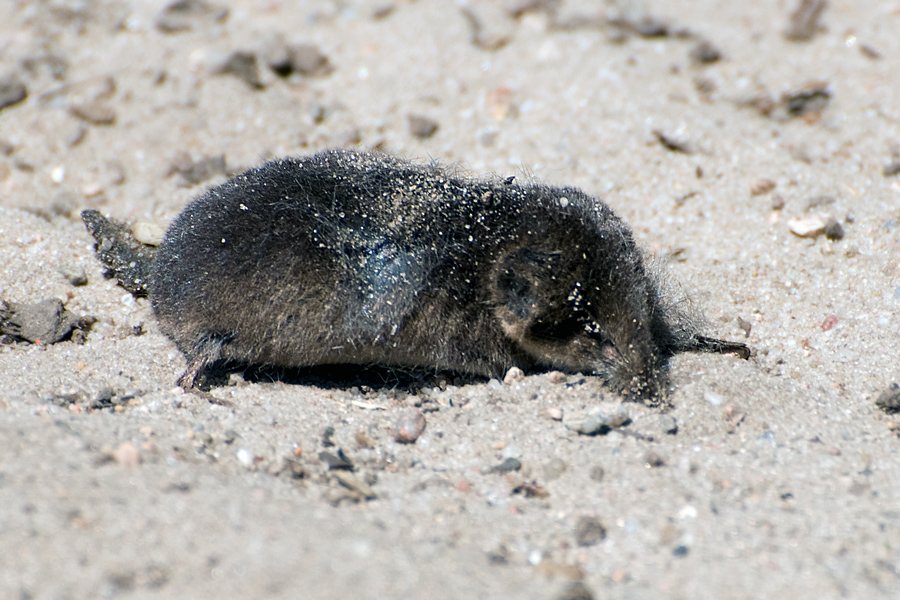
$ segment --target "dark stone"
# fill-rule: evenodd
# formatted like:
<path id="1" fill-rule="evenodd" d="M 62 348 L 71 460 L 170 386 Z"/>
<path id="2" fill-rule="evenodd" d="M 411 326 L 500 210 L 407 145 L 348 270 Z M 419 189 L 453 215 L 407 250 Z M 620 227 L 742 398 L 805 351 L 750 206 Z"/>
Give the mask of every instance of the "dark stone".
<path id="1" fill-rule="evenodd" d="M 28 94 L 26 87 L 14 74 L 0 79 L 0 111 L 8 107 L 13 106 L 25 100 Z"/>
<path id="2" fill-rule="evenodd" d="M 689 55 L 692 61 L 698 64 L 711 64 L 721 60 L 722 54 L 720 50 L 710 42 L 706 40 L 701 40 L 694 46 Z"/>
<path id="3" fill-rule="evenodd" d="M 437 130 L 439 126 L 437 122 L 427 117 L 419 115 L 409 115 L 408 119 L 410 131 L 415 137 L 422 139 L 430 138 Z"/>
<path id="4" fill-rule="evenodd" d="M 242 80 L 255 90 L 263 89 L 264 87 L 260 77 L 257 58 L 255 54 L 251 52 L 238 50 L 233 52 L 216 71 L 219 74 L 233 75 Z"/>
<path id="5" fill-rule="evenodd" d="M 229 13 L 228 8 L 212 5 L 202 0 L 176 0 L 164 8 L 157 19 L 156 25 L 159 30 L 165 33 L 176 33 L 190 30 L 203 24 L 222 21 L 226 19 Z"/>
<path id="6" fill-rule="evenodd" d="M 489 472 L 496 473 L 507 473 L 521 470 L 522 464 L 518 459 L 510 457 L 506 459 L 498 465 L 491 467 Z"/>
<path id="7" fill-rule="evenodd" d="M 894 382 L 888 388 L 882 392 L 875 401 L 876 406 L 887 413 L 891 414 L 900 412 L 900 384 Z"/>
<path id="8" fill-rule="evenodd" d="M 91 317 L 79 317 L 65 309 L 63 303 L 57 299 L 49 299 L 33 304 L 19 304 L 0 300 L 0 336 L 11 336 L 14 341 L 24 341 L 37 344 L 52 344 L 71 338 L 74 332 L 79 330 L 85 333 L 96 320 Z"/>
<path id="9" fill-rule="evenodd" d="M 578 519 L 575 528 L 575 538 L 578 546 L 591 546 L 605 539 L 607 531 L 601 522 L 596 517 L 588 516 L 583 516 Z"/>
<path id="10" fill-rule="evenodd" d="M 826 238 L 833 241 L 837 241 L 843 239 L 845 235 L 844 229 L 840 222 L 832 217 L 827 220 L 825 227 L 825 234 Z"/>

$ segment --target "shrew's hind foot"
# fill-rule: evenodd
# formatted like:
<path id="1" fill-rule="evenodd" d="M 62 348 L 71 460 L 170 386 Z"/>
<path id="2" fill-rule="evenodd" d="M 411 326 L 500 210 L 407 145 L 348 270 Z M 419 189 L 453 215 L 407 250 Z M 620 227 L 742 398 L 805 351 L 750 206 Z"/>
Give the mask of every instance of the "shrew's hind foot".
<path id="1" fill-rule="evenodd" d="M 230 402 L 216 397 L 209 392 L 202 390 L 199 386 L 200 379 L 206 372 L 209 366 L 219 358 L 222 344 L 209 342 L 203 345 L 203 350 L 193 356 L 184 372 L 175 383 L 186 392 L 205 399 L 211 403 L 226 406 L 233 406 Z"/>

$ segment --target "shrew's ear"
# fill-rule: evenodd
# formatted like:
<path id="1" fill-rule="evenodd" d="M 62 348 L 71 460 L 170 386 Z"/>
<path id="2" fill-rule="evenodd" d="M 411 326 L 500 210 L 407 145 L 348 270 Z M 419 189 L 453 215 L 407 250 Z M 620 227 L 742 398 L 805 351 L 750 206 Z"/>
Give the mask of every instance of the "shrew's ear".
<path id="1" fill-rule="evenodd" d="M 523 334 L 531 322 L 544 312 L 547 306 L 552 300 L 555 274 L 559 272 L 560 262 L 560 253 L 541 252 L 526 248 L 519 248 L 502 257 L 498 262 L 494 271 L 493 300 L 500 319 L 509 334 L 518 337 Z M 514 335 L 513 330 L 519 334 Z"/>

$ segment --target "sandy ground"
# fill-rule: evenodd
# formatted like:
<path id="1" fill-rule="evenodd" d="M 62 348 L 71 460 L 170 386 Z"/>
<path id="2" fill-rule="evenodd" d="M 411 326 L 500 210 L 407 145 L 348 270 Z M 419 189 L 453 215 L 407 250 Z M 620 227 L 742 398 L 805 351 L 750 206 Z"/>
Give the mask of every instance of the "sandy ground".
<path id="1" fill-rule="evenodd" d="M 1 0 L 0 5 L 0 76 L 26 85 L 27 98 L 0 111 L 0 298 L 22 304 L 59 297 L 74 314 L 98 317 L 85 343 L 0 346 L 0 598 L 190 597 L 297 598 L 889 598 L 900 590 L 900 438 L 875 400 L 900 374 L 900 178 L 890 174 L 900 146 L 900 2 L 832 0 L 808 42 L 784 39 L 793 1 L 568 3 L 512 17 L 505 2 L 452 3 L 435 0 L 372 2 L 234 1 L 225 19 L 214 10 L 187 18 L 190 29 L 168 33 L 156 26 L 163 2 Z M 227 407 L 173 389 L 185 361 L 158 329 L 148 305 L 105 278 L 77 212 L 89 206 L 121 219 L 166 225 L 193 196 L 226 178 L 173 172 L 222 154 L 229 173 L 275 155 L 300 154 L 335 146 L 377 148 L 415 159 L 437 158 L 473 173 L 490 173 L 578 186 L 613 205 L 708 314 L 710 334 L 750 343 L 754 357 L 682 355 L 672 361 L 671 411 L 626 403 L 631 424 L 606 435 L 583 436 L 566 427 L 567 419 L 592 406 L 615 407 L 620 401 L 589 377 L 534 375 L 510 386 L 499 381 L 408 391 L 236 380 L 214 392 Z M 280 77 L 265 63 L 280 47 L 311 43 L 329 59 L 321 71 Z M 318 454 L 341 450 L 375 499 L 343 486 Z M 652 17 L 669 25 L 668 36 L 647 38 L 596 17 Z M 844 238 L 798 237 L 788 223 L 799 217 L 838 221 Z M 414 444 L 398 444 L 391 432 L 409 410 L 422 410 L 428 425 Z M 258 58 L 259 80 L 215 72 L 235 50 Z M 699 40 L 708 40 L 723 56 L 707 64 L 690 57 Z M 430 138 L 414 135 L 408 116 L 421 115 L 438 125 Z M 59 270 L 82 267 L 89 283 L 75 287 Z M 490 470 L 511 457 L 521 462 L 519 471 Z M 792 105 L 782 96 L 806 89 Z"/>

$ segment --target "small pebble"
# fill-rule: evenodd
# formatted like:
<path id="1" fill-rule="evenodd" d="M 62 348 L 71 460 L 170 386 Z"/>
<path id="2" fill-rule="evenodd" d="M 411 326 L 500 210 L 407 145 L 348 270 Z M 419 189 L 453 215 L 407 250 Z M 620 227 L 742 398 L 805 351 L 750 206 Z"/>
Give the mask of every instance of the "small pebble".
<path id="1" fill-rule="evenodd" d="M 816 216 L 804 216 L 791 219 L 788 222 L 789 229 L 794 234 L 800 237 L 809 238 L 813 238 L 825 232 L 826 223 Z"/>
<path id="2" fill-rule="evenodd" d="M 672 551 L 673 556 L 678 557 L 682 557 L 687 556 L 689 552 L 689 547 L 682 545 L 678 545 L 680 546 L 675 547 Z"/>
<path id="3" fill-rule="evenodd" d="M 900 412 L 900 384 L 894 382 L 888 388 L 882 392 L 875 401 L 875 404 L 882 410 L 890 414 Z"/>
<path id="4" fill-rule="evenodd" d="M 513 90 L 505 85 L 500 85 L 490 90 L 485 97 L 485 105 L 489 110 L 494 121 L 498 123 L 517 115 L 519 111 L 519 109 L 515 101 Z"/>
<path id="5" fill-rule="evenodd" d="M 402 412 L 395 421 L 394 426 L 394 439 L 400 443 L 414 443 L 423 432 L 426 424 L 425 416 L 420 410 L 414 409 L 409 409 Z"/>
<path id="6" fill-rule="evenodd" d="M 189 30 L 195 27 L 199 28 L 206 23 L 221 21 L 228 17 L 228 9 L 207 3 L 203 0 L 174 0 L 163 9 L 157 19 L 156 24 L 157 28 L 164 33 L 170 34 Z"/>
<path id="7" fill-rule="evenodd" d="M 822 323 L 821 327 L 823 332 L 827 332 L 835 327 L 839 321 L 838 317 L 832 313 L 831 315 L 827 316 Z"/>
<path id="8" fill-rule="evenodd" d="M 522 462 L 515 458 L 506 458 L 504 461 L 497 465 L 490 467 L 485 471 L 488 473 L 507 473 L 519 471 L 522 466 Z"/>
<path id="9" fill-rule="evenodd" d="M 519 18 L 527 13 L 534 12 L 547 12 L 555 10 L 559 0 L 507 0 L 504 4 L 505 10 L 510 17 Z"/>
<path id="10" fill-rule="evenodd" d="M 490 564 L 495 565 L 504 565 L 508 564 L 509 558 L 509 551 L 507 547 L 501 544 L 497 550 L 487 552 L 487 557 Z"/>
<path id="11" fill-rule="evenodd" d="M 661 467 L 666 465 L 666 462 L 660 455 L 653 451 L 648 451 L 644 456 L 644 462 L 646 467 L 651 468 L 656 468 Z"/>
<path id="12" fill-rule="evenodd" d="M 224 61 L 224 62 L 214 69 L 214 73 L 222 75 L 232 75 L 237 77 L 246 83 L 251 87 L 258 90 L 264 87 L 260 77 L 257 58 L 255 54 L 251 52 L 238 50 L 231 53 Z"/>
<path id="13" fill-rule="evenodd" d="M 797 4 L 796 9 L 792 12 L 788 26 L 784 33 L 786 39 L 796 42 L 805 42 L 811 40 L 820 27 L 819 24 L 821 15 L 828 3 L 827 0 L 800 0 Z"/>
<path id="14" fill-rule="evenodd" d="M 721 59 L 722 55 L 721 51 L 709 41 L 705 40 L 701 40 L 690 50 L 689 57 L 694 63 L 703 65 L 715 63 Z"/>
<path id="15" fill-rule="evenodd" d="M 14 75 L 0 78 L 0 111 L 8 107 L 16 105 L 26 99 L 28 94 L 26 86 Z"/>
<path id="16" fill-rule="evenodd" d="M 116 119 L 116 112 L 111 106 L 99 101 L 94 101 L 86 103 L 73 105 L 70 109 L 72 115 L 93 125 L 111 125 L 115 123 Z"/>
<path id="17" fill-rule="evenodd" d="M 290 59 L 293 70 L 305 76 L 323 76 L 332 72 L 333 68 L 330 63 L 328 56 L 323 53 L 316 45 L 308 44 L 299 44 L 290 48 Z"/>
<path id="18" fill-rule="evenodd" d="M 827 81 L 810 81 L 798 89 L 784 93 L 780 99 L 788 115 L 794 117 L 816 118 L 827 106 L 832 95 Z"/>
<path id="19" fill-rule="evenodd" d="M 58 267 L 59 273 L 72 285 L 77 287 L 86 285 L 88 281 L 84 268 L 80 265 L 72 263 L 64 263 Z"/>
<path id="20" fill-rule="evenodd" d="M 567 378 L 566 374 L 560 371 L 552 371 L 546 374 L 547 381 L 551 383 L 556 385 L 567 382 Z"/>
<path id="21" fill-rule="evenodd" d="M 777 186 L 776 182 L 770 179 L 764 178 L 758 178 L 751 183 L 750 189 L 751 195 L 756 196 L 770 192 Z"/>
<path id="22" fill-rule="evenodd" d="M 606 529 L 600 521 L 596 517 L 588 516 L 583 516 L 578 519 L 575 528 L 575 538 L 578 546 L 591 546 L 605 539 L 606 535 Z"/>
<path id="23" fill-rule="evenodd" d="M 385 2 L 381 2 L 374 7 L 371 12 L 371 17 L 375 20 L 379 20 L 384 19 L 392 14 L 396 10 L 396 6 L 394 2 L 389 1 Z"/>
<path id="24" fill-rule="evenodd" d="M 130 467 L 138 465 L 140 461 L 140 456 L 136 447 L 129 442 L 123 442 L 113 451 L 112 456 L 117 463 L 123 466 Z"/>
<path id="25" fill-rule="evenodd" d="M 567 470 L 567 466 L 565 462 L 558 458 L 553 458 L 546 463 L 543 468 L 544 478 L 548 481 L 552 481 L 557 479 Z"/>
<path id="26" fill-rule="evenodd" d="M 651 131 L 660 144 L 669 151 L 687 154 L 692 154 L 693 150 L 687 141 L 677 138 L 658 129 Z"/>
<path id="27" fill-rule="evenodd" d="M 253 456 L 251 452 L 245 448 L 241 448 L 236 452 L 236 456 L 239 462 L 245 466 L 251 466 L 253 462 Z"/>
<path id="28" fill-rule="evenodd" d="M 60 299 L 50 299 L 32 304 L 18 304 L 0 300 L 0 336 L 9 335 L 15 338 L 33 343 L 46 345 L 56 343 L 68 338 L 75 339 L 83 339 L 87 331 L 96 320 L 91 317 L 78 317 L 66 309 Z"/>
<path id="29" fill-rule="evenodd" d="M 774 445 L 776 442 L 775 433 L 771 430 L 767 430 L 758 436 L 756 441 L 761 445 Z"/>
<path id="30" fill-rule="evenodd" d="M 288 77 L 294 72 L 294 68 L 291 58 L 290 49 L 284 40 L 283 36 L 279 34 L 264 34 L 260 42 L 260 57 L 267 66 L 280 77 Z"/>
<path id="31" fill-rule="evenodd" d="M 85 138 L 87 134 L 87 128 L 79 123 L 66 137 L 66 144 L 70 147 L 74 147 L 80 144 Z"/>
<path id="32" fill-rule="evenodd" d="M 726 431 L 730 434 L 734 433 L 739 425 L 746 419 L 746 413 L 738 405 L 732 402 L 723 407 L 722 416 L 726 424 Z"/>
<path id="33" fill-rule="evenodd" d="M 342 486 L 358 493 L 365 499 L 372 499 L 378 496 L 373 489 L 366 483 L 350 473 L 346 471 L 342 471 L 338 470 L 331 473 Z"/>
<path id="34" fill-rule="evenodd" d="M 242 386 L 249 385 L 245 379 L 243 373 L 237 372 L 235 373 L 229 373 L 227 385 L 230 387 L 237 387 Z"/>
<path id="35" fill-rule="evenodd" d="M 637 35 L 646 38 L 668 37 L 672 32 L 670 26 L 666 23 L 651 15 L 645 15 L 631 23 L 634 30 Z"/>
<path id="36" fill-rule="evenodd" d="M 408 117 L 409 128 L 412 135 L 420 139 L 427 139 L 434 135 L 438 128 L 438 123 L 430 118 L 420 115 L 411 114 Z"/>
<path id="37" fill-rule="evenodd" d="M 338 450 L 338 454 L 334 454 L 327 452 L 320 452 L 317 458 L 327 466 L 329 470 L 348 470 L 352 471 L 354 467 L 352 463 L 342 450 Z"/>
<path id="38" fill-rule="evenodd" d="M 306 472 L 302 464 L 295 457 L 284 457 L 281 467 L 280 472 L 289 475 L 291 479 L 304 479 L 306 476 Z"/>
<path id="39" fill-rule="evenodd" d="M 522 451 L 520 447 L 513 444 L 511 444 L 504 447 L 501 453 L 501 455 L 504 459 L 509 458 L 520 458 L 522 455 Z"/>
<path id="40" fill-rule="evenodd" d="M 630 415 L 622 403 L 613 406 L 605 405 L 596 405 L 583 412 L 572 414 L 567 414 L 563 422 L 568 429 L 587 435 L 605 434 L 614 429 L 628 425 L 631 421 Z"/>
<path id="41" fill-rule="evenodd" d="M 521 381 L 524 379 L 524 374 L 523 370 L 518 367 L 511 367 L 504 376 L 503 383 L 507 385 L 512 385 Z"/>
<path id="42" fill-rule="evenodd" d="M 335 445 L 332 439 L 335 433 L 335 429 L 332 425 L 328 425 L 323 432 L 322 437 L 322 447 L 332 447 Z"/>
<path id="43" fill-rule="evenodd" d="M 105 190 L 102 185 L 98 182 L 89 182 L 82 186 L 81 191 L 84 196 L 88 198 L 92 198 L 97 197 L 103 194 Z"/>
<path id="44" fill-rule="evenodd" d="M 824 228 L 824 232 L 827 239 L 834 241 L 840 240 L 844 238 L 845 232 L 841 223 L 832 217 L 827 220 Z"/>
<path id="45" fill-rule="evenodd" d="M 563 418 L 563 411 L 558 407 L 551 407 L 546 410 L 546 415 L 551 419 L 557 421 L 561 421 Z"/>
<path id="46" fill-rule="evenodd" d="M 724 398 L 720 395 L 713 392 L 708 391 L 704 393 L 704 399 L 712 405 L 715 406 L 719 406 L 724 402 Z"/>
<path id="47" fill-rule="evenodd" d="M 471 42 L 477 47 L 482 50 L 491 51 L 499 49 L 505 45 L 510 41 L 511 35 L 507 33 L 498 31 L 489 31 L 484 22 L 475 11 L 472 7 L 461 3 L 460 8 L 462 15 L 466 20 L 469 27 L 470 37 Z M 490 29 L 493 29 L 495 23 L 491 23 Z"/>
<path id="48" fill-rule="evenodd" d="M 883 53 L 872 45 L 865 42 L 860 42 L 859 45 L 860 52 L 866 57 L 873 60 L 879 60 L 883 57 Z"/>
<path id="49" fill-rule="evenodd" d="M 132 236 L 139 242 L 148 245 L 155 246 L 159 246 L 163 238 L 165 231 L 162 227 L 154 223 L 144 222 L 136 222 L 132 229 Z"/>

